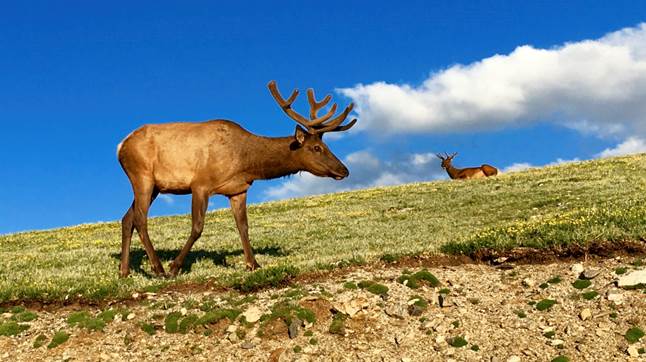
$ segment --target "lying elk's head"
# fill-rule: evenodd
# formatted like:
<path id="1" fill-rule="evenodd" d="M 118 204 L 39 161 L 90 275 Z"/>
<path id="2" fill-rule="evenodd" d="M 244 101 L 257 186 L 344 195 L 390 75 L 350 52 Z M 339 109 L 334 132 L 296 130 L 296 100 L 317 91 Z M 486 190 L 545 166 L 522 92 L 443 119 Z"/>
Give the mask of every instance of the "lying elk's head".
<path id="1" fill-rule="evenodd" d="M 338 132 L 348 130 L 356 123 L 356 118 L 345 125 L 341 125 L 353 108 L 353 104 L 348 105 L 342 113 L 332 119 L 337 109 L 337 105 L 333 104 L 329 111 L 320 117 L 317 115 L 319 110 L 327 105 L 332 96 L 328 95 L 320 101 L 316 101 L 313 89 L 308 89 L 307 94 L 310 107 L 309 119 L 299 114 L 292 109 L 292 104 L 298 95 L 298 90 L 294 90 L 287 100 L 282 97 L 278 89 L 275 81 L 271 81 L 268 85 L 270 92 L 283 111 L 291 118 L 299 124 L 296 128 L 292 148 L 305 170 L 317 176 L 330 177 L 340 180 L 348 176 L 349 172 L 347 168 L 329 149 L 322 139 L 323 134 L 327 132 Z"/>
<path id="2" fill-rule="evenodd" d="M 453 159 L 457 154 L 457 152 L 450 155 L 449 156 L 446 152 L 444 155 L 444 156 L 440 154 L 436 154 L 437 157 L 442 161 L 441 163 L 441 167 L 445 169 L 448 169 L 451 165 L 451 163 Z"/>

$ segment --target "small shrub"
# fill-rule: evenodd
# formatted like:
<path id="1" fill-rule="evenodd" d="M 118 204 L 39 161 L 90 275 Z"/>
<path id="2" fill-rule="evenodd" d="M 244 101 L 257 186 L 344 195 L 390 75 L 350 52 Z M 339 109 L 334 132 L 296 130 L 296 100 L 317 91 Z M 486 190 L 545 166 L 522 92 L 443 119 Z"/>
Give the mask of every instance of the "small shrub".
<path id="1" fill-rule="evenodd" d="M 22 306 L 13 306 L 10 310 L 11 313 L 16 314 L 21 313 L 26 311 L 26 308 Z"/>
<path id="2" fill-rule="evenodd" d="M 117 315 L 117 311 L 113 309 L 109 309 L 104 311 L 103 311 L 97 315 L 97 319 L 98 318 L 102 320 L 106 323 L 109 323 L 113 321 L 115 316 Z M 127 314 L 126 317 L 127 319 Z"/>
<path id="3" fill-rule="evenodd" d="M 593 290 L 593 291 L 586 292 L 582 294 L 582 297 L 586 300 L 591 300 L 595 298 L 599 295 L 599 293 Z"/>
<path id="4" fill-rule="evenodd" d="M 307 337 L 309 337 L 313 336 L 313 332 L 310 330 L 306 331 L 305 331 L 303 335 Z"/>
<path id="5" fill-rule="evenodd" d="M 547 283 L 552 284 L 556 284 L 561 282 L 562 280 L 560 276 L 558 275 L 557 275 L 548 280 Z"/>
<path id="6" fill-rule="evenodd" d="M 8 321 L 1 324 L 0 325 L 0 336 L 13 336 L 18 334 L 28 329 L 29 325 L 24 324 L 20 324 L 14 321 Z"/>
<path id="7" fill-rule="evenodd" d="M 551 362 L 569 362 L 570 360 L 567 356 L 561 355 L 560 355 L 551 360 Z"/>
<path id="8" fill-rule="evenodd" d="M 286 284 L 289 280 L 298 275 L 298 268 L 291 266 L 275 266 L 271 267 L 266 267 L 245 275 L 242 279 L 237 280 L 232 283 L 232 286 L 236 289 L 245 292 L 255 291 L 262 288 L 271 287 L 277 287 Z"/>
<path id="9" fill-rule="evenodd" d="M 630 329 L 626 332 L 624 336 L 627 341 L 631 344 L 638 342 L 645 334 L 643 330 L 642 330 L 638 327 L 635 326 Z"/>
<path id="10" fill-rule="evenodd" d="M 345 335 L 345 322 L 347 318 L 346 314 L 340 313 L 336 313 L 338 314 L 335 314 L 330 325 L 329 329 L 329 333 L 334 334 L 341 335 L 341 336 Z"/>
<path id="11" fill-rule="evenodd" d="M 547 338 L 551 338 L 550 339 L 554 337 L 555 335 L 555 331 L 549 331 L 544 333 L 543 332 L 543 336 Z"/>
<path id="12" fill-rule="evenodd" d="M 37 314 L 33 312 L 29 311 L 25 311 L 20 313 L 13 316 L 12 319 L 13 319 L 19 322 L 25 322 L 32 321 L 36 319 L 37 319 Z"/>
<path id="13" fill-rule="evenodd" d="M 43 334 L 41 334 L 37 336 L 33 343 L 33 348 L 39 348 L 44 345 L 47 341 L 47 337 Z"/>
<path id="14" fill-rule="evenodd" d="M 576 289 L 583 289 L 587 288 L 591 285 L 591 281 L 590 280 L 578 279 L 571 285 Z"/>
<path id="15" fill-rule="evenodd" d="M 316 345 L 318 344 L 318 340 L 315 338 L 310 338 L 309 343 L 311 345 Z"/>
<path id="16" fill-rule="evenodd" d="M 469 343 L 461 336 L 456 336 L 458 337 L 449 338 L 447 342 L 448 342 L 449 345 L 455 348 L 460 348 L 465 346 Z"/>
<path id="17" fill-rule="evenodd" d="M 522 310 L 517 310 L 513 312 L 518 316 L 518 317 L 522 319 L 522 318 L 526 318 L 527 317 L 526 313 Z"/>
<path id="18" fill-rule="evenodd" d="M 301 347 L 297 345 L 293 347 L 294 354 L 295 353 L 301 353 L 302 351 L 302 347 Z"/>
<path id="19" fill-rule="evenodd" d="M 620 267 L 616 268 L 614 272 L 616 273 L 614 274 L 620 275 L 625 274 L 627 272 L 627 268 L 625 267 Z"/>
<path id="20" fill-rule="evenodd" d="M 388 287 L 382 284 L 377 283 L 373 281 L 363 281 L 358 284 L 358 288 L 364 289 L 374 294 L 379 295 L 386 295 L 389 289 Z"/>
<path id="21" fill-rule="evenodd" d="M 555 300 L 548 299 L 544 299 L 535 304 L 535 308 L 540 311 L 544 311 L 550 309 L 553 305 L 557 303 Z"/>
<path id="22" fill-rule="evenodd" d="M 178 330 L 180 333 L 185 334 L 193 328 L 198 320 L 199 319 L 197 315 L 194 314 L 190 314 L 186 316 L 179 322 Z"/>
<path id="23" fill-rule="evenodd" d="M 421 281 L 425 281 L 432 287 L 436 287 L 440 285 L 439 281 L 433 274 L 426 270 L 423 270 L 413 274 L 417 279 Z"/>
<path id="24" fill-rule="evenodd" d="M 352 282 L 345 282 L 343 285 L 344 288 L 347 289 L 354 290 L 358 289 L 358 287 L 356 283 Z"/>
<path id="25" fill-rule="evenodd" d="M 549 286 L 549 284 L 547 283 L 543 283 L 539 285 L 539 288 L 544 289 L 548 288 Z"/>
<path id="26" fill-rule="evenodd" d="M 389 254 L 385 254 L 380 257 L 380 260 L 386 263 L 393 263 L 397 261 L 401 258 L 401 255 L 391 254 L 387 253 Z"/>
<path id="27" fill-rule="evenodd" d="M 412 275 L 408 275 L 406 274 L 399 277 L 398 277 L 397 281 L 401 284 L 405 285 L 410 288 L 412 289 L 416 289 L 420 287 L 418 280 Z"/>
<path id="28" fill-rule="evenodd" d="M 471 350 L 476 352 L 479 351 L 479 346 L 477 345 L 472 345 L 470 348 Z"/>
<path id="29" fill-rule="evenodd" d="M 70 335 L 67 333 L 63 331 L 57 331 L 53 336 L 51 341 L 47 346 L 48 350 L 56 347 L 64 343 L 68 340 Z"/>
<path id="30" fill-rule="evenodd" d="M 152 324 L 146 323 L 141 323 L 140 328 L 141 326 L 142 332 L 143 330 L 146 334 L 151 335 L 151 336 L 156 334 L 156 330 L 154 326 Z"/>
<path id="31" fill-rule="evenodd" d="M 178 322 L 181 317 L 181 313 L 177 312 L 172 312 L 166 316 L 164 323 L 166 332 L 169 333 L 177 333 L 178 331 Z"/>

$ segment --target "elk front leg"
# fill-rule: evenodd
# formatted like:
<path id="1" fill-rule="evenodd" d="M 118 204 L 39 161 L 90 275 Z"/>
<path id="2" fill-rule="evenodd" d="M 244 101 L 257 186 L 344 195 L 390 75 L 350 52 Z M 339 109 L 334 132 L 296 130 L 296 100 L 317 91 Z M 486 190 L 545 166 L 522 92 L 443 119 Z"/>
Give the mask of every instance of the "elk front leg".
<path id="1" fill-rule="evenodd" d="M 134 187 L 135 197 L 133 207 L 133 222 L 151 264 L 152 270 L 158 277 L 166 274 L 150 240 L 147 228 L 147 220 L 149 208 L 156 193 L 151 186 L 144 185 L 142 186 L 139 185 Z M 122 248 L 125 249 L 125 246 L 122 240 Z M 124 266 L 122 262 L 122 267 Z"/>
<path id="2" fill-rule="evenodd" d="M 261 267 L 256 261 L 250 243 L 248 235 L 248 226 L 246 206 L 246 192 L 229 197 L 231 209 L 233 213 L 242 243 L 247 269 L 252 271 Z"/>
<path id="3" fill-rule="evenodd" d="M 171 264 L 171 268 L 170 272 L 172 276 L 176 276 L 180 271 L 186 257 L 190 251 L 194 243 L 201 235 L 203 230 L 205 215 L 208 204 L 208 192 L 193 190 L 192 203 L 192 229 L 189 238 L 177 257 L 174 260 Z"/>

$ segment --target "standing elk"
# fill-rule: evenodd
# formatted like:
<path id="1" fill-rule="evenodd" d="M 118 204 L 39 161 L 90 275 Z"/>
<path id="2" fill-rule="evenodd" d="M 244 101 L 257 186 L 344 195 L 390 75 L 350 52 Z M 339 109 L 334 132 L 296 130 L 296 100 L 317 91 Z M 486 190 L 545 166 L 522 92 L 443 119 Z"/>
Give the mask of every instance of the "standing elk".
<path id="1" fill-rule="evenodd" d="M 247 268 L 252 271 L 260 267 L 256 261 L 249 241 L 246 205 L 247 191 L 255 180 L 278 178 L 305 170 L 317 176 L 328 177 L 340 180 L 350 175 L 348 169 L 329 149 L 322 139 L 324 133 L 346 131 L 356 123 L 356 119 L 342 126 L 353 107 L 352 103 L 333 119 L 337 109 L 336 103 L 322 116 L 316 115 L 331 99 L 330 94 L 320 101 L 316 101 L 313 89 L 308 89 L 307 94 L 310 107 L 309 119 L 293 110 L 292 105 L 299 93 L 296 88 L 286 101 L 281 95 L 274 80 L 267 84 L 270 92 L 283 111 L 298 124 L 293 136 L 273 138 L 254 135 L 232 121 L 216 120 L 194 123 L 174 123 L 145 125 L 128 135 L 117 147 L 118 160 L 133 186 L 134 201 L 122 219 L 122 244 L 120 276 L 125 278 L 129 273 L 129 254 L 133 230 L 136 229 L 155 274 L 159 276 L 165 275 L 165 271 L 151 243 L 147 229 L 147 219 L 149 207 L 159 193 L 182 194 L 192 194 L 192 228 L 188 240 L 178 255 L 170 264 L 170 275 L 177 276 L 192 246 L 202 233 L 209 197 L 217 193 L 228 197 L 241 240 Z"/>
<path id="2" fill-rule="evenodd" d="M 442 161 L 441 165 L 447 172 L 451 179 L 462 179 L 479 178 L 493 176 L 497 175 L 498 171 L 495 167 L 485 164 L 478 167 L 465 168 L 459 169 L 452 166 L 452 162 L 453 158 L 458 154 L 456 152 L 449 156 L 446 152 L 445 155 L 436 154 L 437 157 Z"/>

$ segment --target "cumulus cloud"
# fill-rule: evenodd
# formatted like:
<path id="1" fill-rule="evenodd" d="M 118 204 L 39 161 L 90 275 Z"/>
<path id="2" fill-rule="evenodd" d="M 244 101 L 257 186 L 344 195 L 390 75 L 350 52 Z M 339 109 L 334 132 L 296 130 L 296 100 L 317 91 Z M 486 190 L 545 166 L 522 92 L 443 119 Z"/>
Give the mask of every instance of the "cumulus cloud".
<path id="1" fill-rule="evenodd" d="M 174 200 L 173 196 L 166 194 L 159 194 L 158 197 L 158 199 L 162 201 L 166 204 L 169 205 L 173 205 L 175 202 L 175 198 Z"/>
<path id="2" fill-rule="evenodd" d="M 597 157 L 611 157 L 624 155 L 638 153 L 642 153 L 646 152 L 646 143 L 643 138 L 634 137 L 630 137 L 618 145 L 614 148 L 610 148 L 606 149 L 597 155 Z"/>
<path id="3" fill-rule="evenodd" d="M 391 185 L 430 180 L 442 177 L 444 173 L 440 167 L 439 161 L 433 153 L 411 154 L 405 156 L 400 159 L 385 161 L 379 159 L 369 151 L 364 150 L 347 155 L 344 160 L 351 172 L 350 177 L 339 182 L 329 178 L 318 177 L 306 172 L 300 173 L 286 180 L 280 185 L 268 188 L 265 192 L 266 199 L 275 199 L 344 191 L 363 188 Z"/>
<path id="4" fill-rule="evenodd" d="M 623 138 L 635 134 L 646 136 L 646 35 L 646 23 L 633 28 L 628 28 L 608 34 L 598 39 L 567 43 L 554 48 L 542 49 L 527 45 L 518 47 L 509 54 L 495 55 L 467 65 L 455 65 L 432 74 L 421 85 L 396 84 L 378 82 L 337 90 L 357 103 L 356 110 L 361 119 L 356 128 L 391 133 L 430 133 L 499 128 L 523 125 L 539 121 L 548 121 L 601 136 Z"/>

